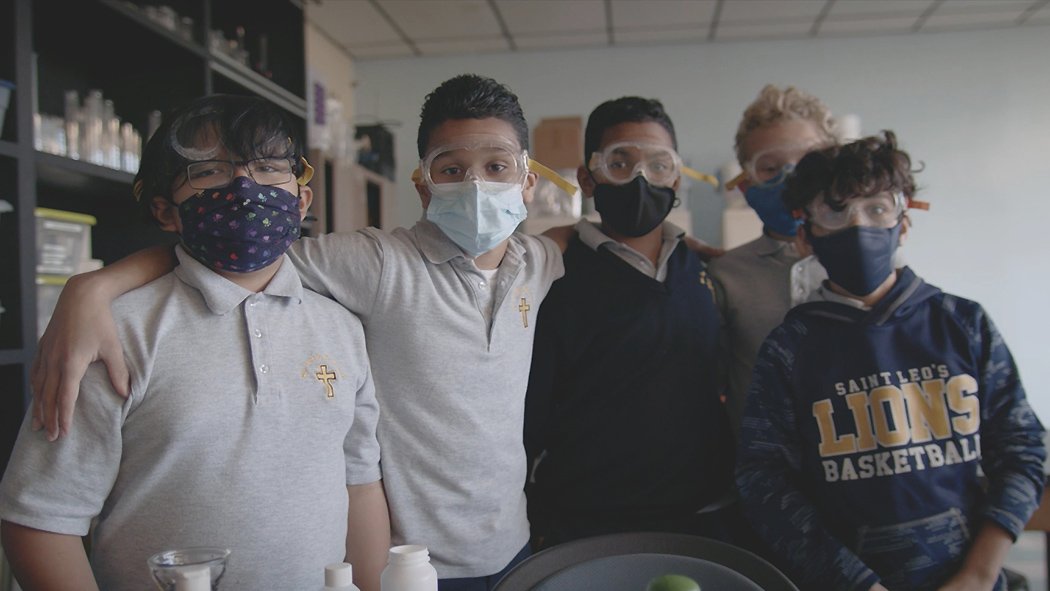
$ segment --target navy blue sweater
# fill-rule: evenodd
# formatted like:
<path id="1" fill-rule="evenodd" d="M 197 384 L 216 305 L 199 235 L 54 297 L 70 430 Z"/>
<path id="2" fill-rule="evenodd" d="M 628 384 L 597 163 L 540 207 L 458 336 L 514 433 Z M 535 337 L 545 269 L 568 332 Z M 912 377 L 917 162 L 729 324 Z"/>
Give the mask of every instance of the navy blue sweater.
<path id="1" fill-rule="evenodd" d="M 1016 537 L 1039 501 L 1043 485 L 1043 428 L 1028 404 L 1010 353 L 988 316 L 977 303 L 943 293 L 904 268 L 892 290 L 870 312 L 832 301 L 796 306 L 763 344 L 756 364 L 743 422 L 736 481 L 748 516 L 767 543 L 781 555 L 790 573 L 804 586 L 814 589 L 867 589 L 878 580 L 891 590 L 934 589 L 955 573 L 979 528 L 989 519 Z M 978 465 L 988 475 L 989 487 L 986 494 L 978 482 Z"/>
<path id="2" fill-rule="evenodd" d="M 624 526 L 687 515 L 721 497 L 731 487 L 733 446 L 727 416 L 719 397 L 717 347 L 720 320 L 703 263 L 681 243 L 669 258 L 666 281 L 662 283 L 637 271 L 606 248 L 595 251 L 575 238 L 564 255 L 566 275 L 555 283 L 539 311 L 533 361 L 526 404 L 525 435 L 529 459 L 541 458 L 529 491 L 530 515 L 538 528 L 545 518 L 585 524 L 614 520 Z"/>

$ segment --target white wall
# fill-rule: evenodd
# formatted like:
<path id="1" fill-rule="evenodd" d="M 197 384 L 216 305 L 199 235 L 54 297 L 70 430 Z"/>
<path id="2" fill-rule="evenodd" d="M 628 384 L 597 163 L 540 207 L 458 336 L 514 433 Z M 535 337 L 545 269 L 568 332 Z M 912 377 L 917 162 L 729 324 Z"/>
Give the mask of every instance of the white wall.
<path id="1" fill-rule="evenodd" d="M 680 153 L 697 169 L 712 171 L 731 157 L 732 139 L 742 111 L 764 83 L 793 84 L 820 96 L 835 112 L 860 114 L 865 133 L 893 128 L 907 151 L 927 166 L 917 177 L 932 211 L 913 213 L 914 227 L 907 251 L 910 264 L 931 283 L 984 304 L 1011 346 L 1036 411 L 1050 425 L 1050 340 L 1050 265 L 1041 251 L 1046 245 L 1042 237 L 1050 219 L 1050 28 L 1029 27 L 1013 29 L 863 38 L 619 48 L 357 62 L 357 115 L 402 121 L 396 131 L 401 225 L 411 225 L 420 215 L 419 201 L 407 178 L 417 161 L 415 138 L 423 97 L 444 80 L 459 73 L 476 72 L 502 81 L 517 93 L 532 124 L 544 117 L 586 114 L 601 101 L 629 94 L 661 98 L 676 123 Z M 694 214 L 694 233 L 713 242 L 720 241 L 721 197 L 703 187 L 695 187 L 686 202 Z"/>

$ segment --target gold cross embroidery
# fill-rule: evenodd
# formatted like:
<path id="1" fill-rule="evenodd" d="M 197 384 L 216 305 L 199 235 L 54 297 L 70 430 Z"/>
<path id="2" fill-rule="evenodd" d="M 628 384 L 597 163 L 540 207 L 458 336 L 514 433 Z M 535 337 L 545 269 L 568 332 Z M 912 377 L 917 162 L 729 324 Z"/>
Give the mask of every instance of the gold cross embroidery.
<path id="1" fill-rule="evenodd" d="M 525 297 L 521 297 L 518 309 L 521 313 L 522 317 L 523 327 L 526 328 L 528 327 L 528 318 L 527 314 L 531 309 Z"/>
<path id="2" fill-rule="evenodd" d="M 326 365 L 320 365 L 320 371 L 315 374 L 317 380 L 324 383 L 326 390 L 326 397 L 330 399 L 334 398 L 334 389 L 330 381 L 335 381 L 337 377 L 334 371 L 329 371 Z"/>

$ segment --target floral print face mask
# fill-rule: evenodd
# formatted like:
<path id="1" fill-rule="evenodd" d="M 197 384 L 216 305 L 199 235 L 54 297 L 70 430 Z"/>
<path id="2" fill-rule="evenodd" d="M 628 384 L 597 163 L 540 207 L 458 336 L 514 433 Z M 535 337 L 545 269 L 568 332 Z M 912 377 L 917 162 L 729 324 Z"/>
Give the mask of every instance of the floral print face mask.
<path id="1" fill-rule="evenodd" d="M 299 197 L 279 187 L 258 185 L 250 177 L 236 177 L 227 187 L 205 190 L 178 205 L 182 226 L 181 242 L 192 256 L 213 270 L 246 273 L 263 268 L 277 260 L 300 235 Z"/>

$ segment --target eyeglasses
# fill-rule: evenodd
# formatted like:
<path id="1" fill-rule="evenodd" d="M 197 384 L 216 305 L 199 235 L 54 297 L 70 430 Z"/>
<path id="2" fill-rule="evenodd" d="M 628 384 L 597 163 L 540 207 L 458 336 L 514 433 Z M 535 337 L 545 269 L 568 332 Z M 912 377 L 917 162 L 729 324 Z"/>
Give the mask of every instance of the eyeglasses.
<path id="1" fill-rule="evenodd" d="M 207 160 L 191 162 L 186 167 L 186 178 L 188 183 L 192 188 L 200 190 L 213 189 L 224 187 L 230 184 L 234 178 L 237 167 L 244 166 L 252 180 L 260 185 L 280 185 L 291 181 L 294 177 L 291 160 L 285 158 L 258 158 L 245 161 L 213 160 Z"/>
<path id="2" fill-rule="evenodd" d="M 900 193 L 883 192 L 872 196 L 850 199 L 839 206 L 833 206 L 820 199 L 809 206 L 806 211 L 808 221 L 834 233 L 852 226 L 863 226 L 881 228 L 892 228 L 898 224 L 907 205 L 905 197 Z"/>
<path id="3" fill-rule="evenodd" d="M 671 187 L 682 173 L 683 166 L 680 156 L 671 148 L 656 144 L 629 142 L 619 142 L 605 147 L 602 151 L 592 153 L 588 166 L 592 173 L 599 175 L 604 181 L 617 185 L 629 183 L 640 174 L 652 185 L 664 187 Z"/>

